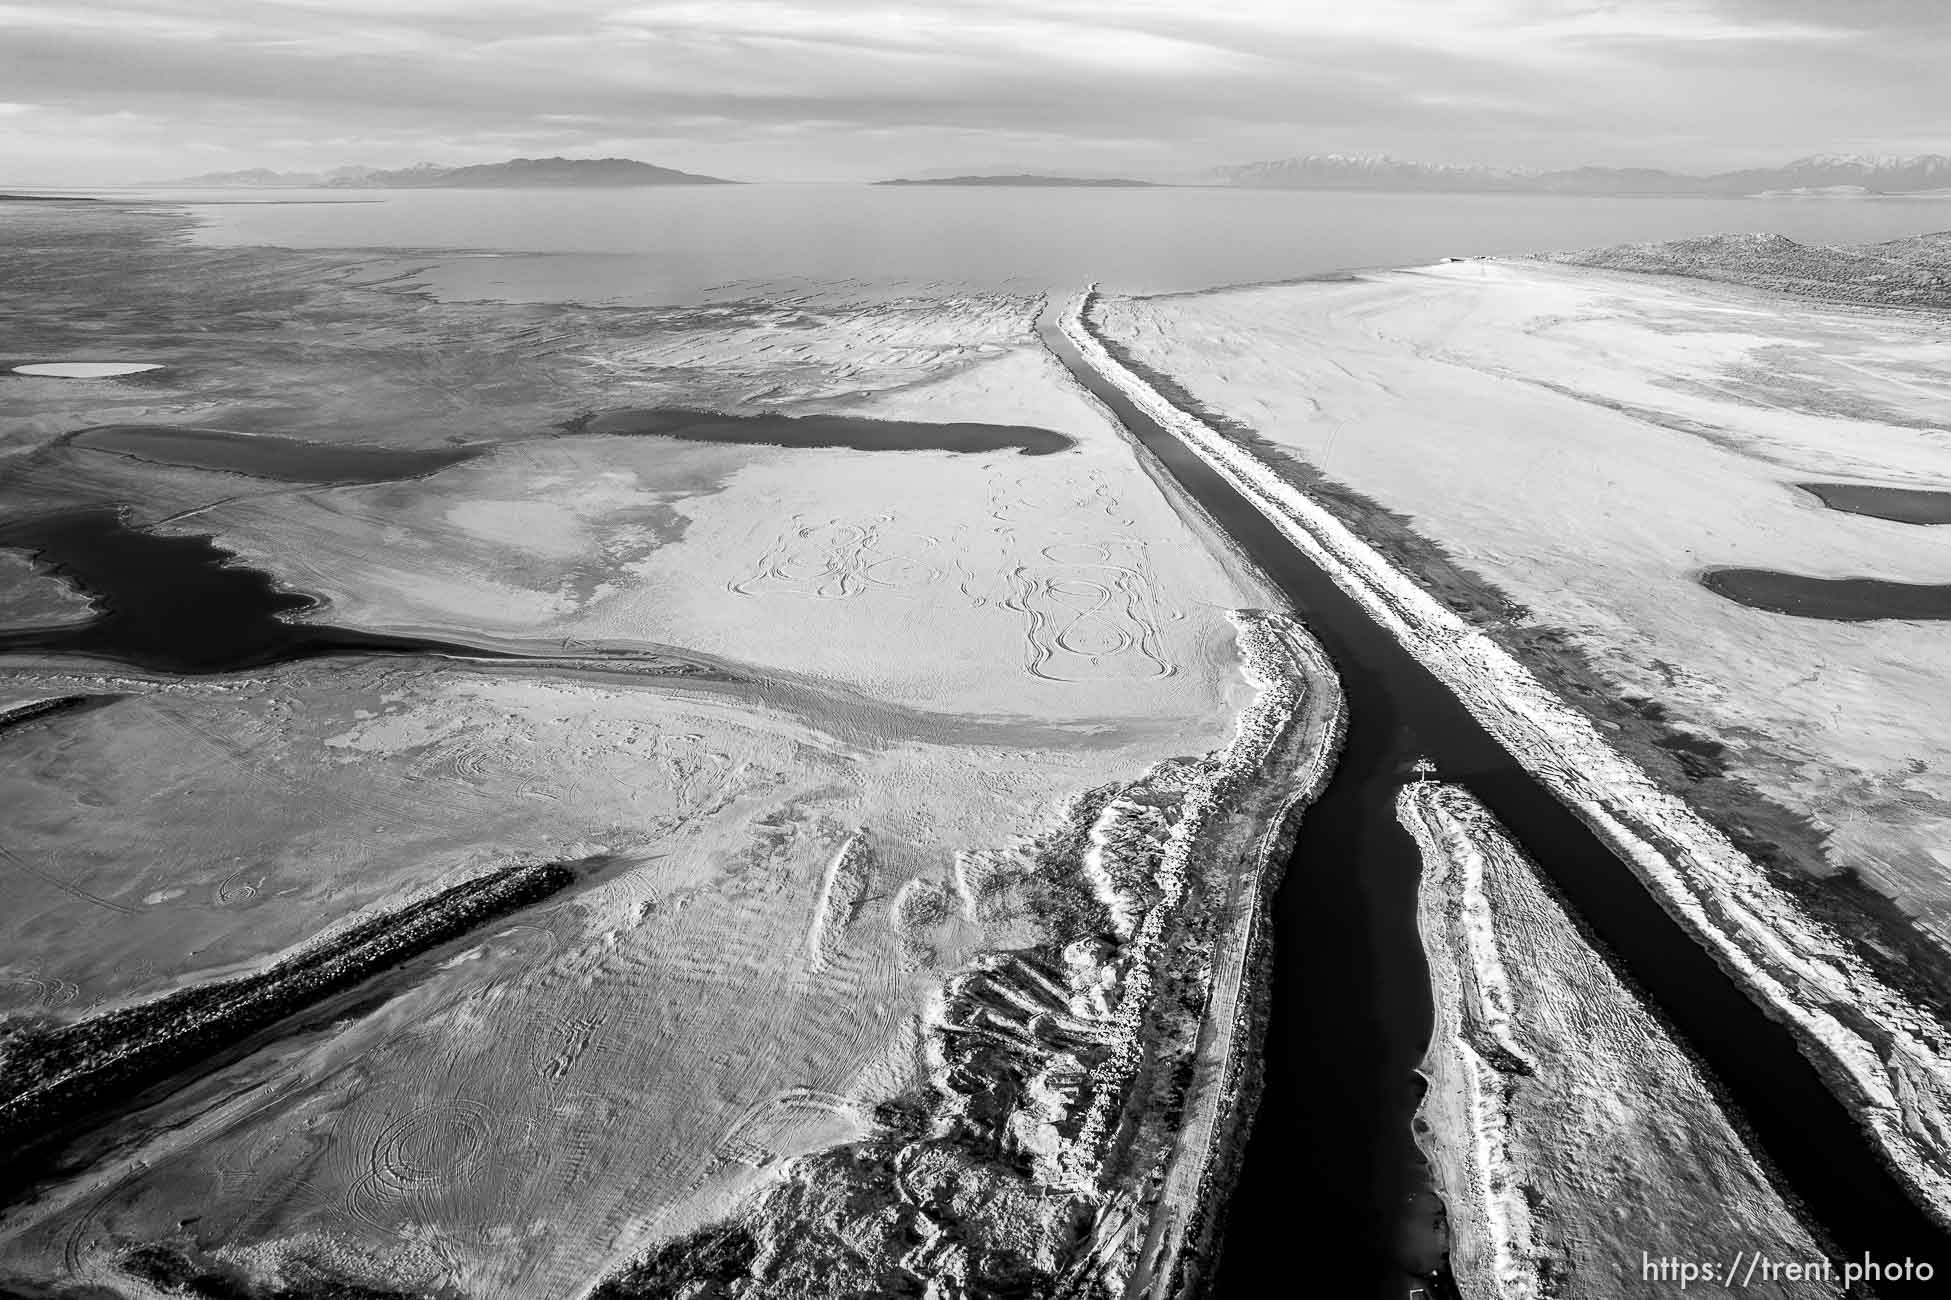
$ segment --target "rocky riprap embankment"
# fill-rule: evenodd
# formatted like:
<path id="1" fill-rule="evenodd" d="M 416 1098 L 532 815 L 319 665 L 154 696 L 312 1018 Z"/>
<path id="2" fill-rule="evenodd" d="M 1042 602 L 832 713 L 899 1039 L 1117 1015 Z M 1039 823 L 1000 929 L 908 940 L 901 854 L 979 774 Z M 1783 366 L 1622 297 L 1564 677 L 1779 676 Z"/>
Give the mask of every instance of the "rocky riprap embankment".
<path id="1" fill-rule="evenodd" d="M 576 879 L 575 869 L 560 863 L 506 866 L 400 907 L 362 919 L 319 939 L 256 974 L 204 984 L 68 1023 L 18 1023 L 0 1027 L 0 1145 L 21 1154 L 50 1144 L 85 1120 L 93 1119 L 280 1020 L 486 922 L 557 892 Z"/>

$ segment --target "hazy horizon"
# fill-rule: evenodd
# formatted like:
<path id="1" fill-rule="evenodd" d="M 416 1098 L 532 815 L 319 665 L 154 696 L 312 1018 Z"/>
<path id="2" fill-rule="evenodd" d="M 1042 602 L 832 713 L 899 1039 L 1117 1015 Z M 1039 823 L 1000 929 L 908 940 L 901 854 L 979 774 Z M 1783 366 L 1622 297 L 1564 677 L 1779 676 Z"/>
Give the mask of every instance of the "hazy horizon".
<path id="1" fill-rule="evenodd" d="M 1381 0 L 1364 6 L 1255 0 L 1220 10 L 1163 0 L 908 4 L 895 11 L 846 0 L 732 0 L 728 3 L 510 3 L 505 0 L 275 0 L 240 9 L 210 0 L 108 0 L 85 10 L 0 3 L 0 183 L 117 184 L 261 166 L 286 171 L 500 161 L 515 156 L 620 156 L 742 180 L 875 180 L 897 175 L 998 169 L 1153 176 L 1306 153 L 1380 153 L 1420 161 L 1501 167 L 1648 166 L 1695 173 L 1780 163 L 1807 153 L 1946 153 L 1951 27 L 1933 0 L 1655 0 L 1631 5 L 1580 0 Z"/>
<path id="2" fill-rule="evenodd" d="M 1243 167 L 1314 159 L 1391 164 L 1400 166 L 1473 168 L 1475 164 L 1440 158 L 1410 158 L 1371 151 L 1352 150 L 1239 161 L 1200 169 L 1197 176 L 1189 168 L 1175 172 L 1165 169 L 1044 166 L 1010 161 L 922 167 L 897 175 L 734 178 L 706 176 L 711 179 L 729 179 L 738 184 L 781 185 L 874 185 L 903 180 L 916 181 L 1022 177 L 1087 181 L 1129 179 L 1149 184 L 1232 185 L 1223 174 Z M 513 162 L 634 162 L 658 165 L 655 159 L 635 159 L 617 156 L 551 155 L 517 157 L 456 163 L 440 159 L 424 159 L 396 168 L 379 168 L 352 162 L 311 169 L 252 164 L 177 177 L 133 179 L 103 187 L 112 189 L 143 185 L 168 186 L 205 177 L 267 172 L 283 176 L 355 179 L 363 174 L 395 174 L 427 167 L 448 172 L 464 166 L 492 166 Z M 1865 152 L 1858 154 L 1811 154 L 1778 158 L 1752 165 L 1752 170 L 1783 170 L 1799 163 L 1833 159 L 1889 164 L 1951 158 L 1948 153 L 1902 154 Z M 1567 164 L 1564 168 L 1484 167 L 1484 171 L 1516 177 L 1554 175 L 1590 164 Z M 1710 179 L 1718 173 L 1644 164 L 1649 169 L 1684 178 Z"/>

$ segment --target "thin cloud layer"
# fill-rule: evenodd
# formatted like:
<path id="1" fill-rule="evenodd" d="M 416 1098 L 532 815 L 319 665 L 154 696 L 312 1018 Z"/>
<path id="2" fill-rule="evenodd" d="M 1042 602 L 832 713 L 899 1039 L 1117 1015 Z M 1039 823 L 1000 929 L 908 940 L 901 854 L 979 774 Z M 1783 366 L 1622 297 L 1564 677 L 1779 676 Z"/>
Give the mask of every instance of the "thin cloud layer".
<path id="1" fill-rule="evenodd" d="M 1593 163 L 1709 168 L 1771 162 L 1808 151 L 1907 152 L 1945 148 L 1951 31 L 1937 0 L 1369 0 L 1253 0 L 1221 6 L 1153 0 L 876 4 L 847 0 L 679 0 L 673 3 L 476 0 L 106 0 L 86 6 L 0 4 L 0 181 L 114 181 L 256 165 L 290 168 L 495 160 L 515 154 L 620 154 L 751 179 L 865 178 L 1001 158 L 1031 166 L 1170 171 L 1300 152 L 1376 150 L 1438 161 L 1547 166 Z"/>

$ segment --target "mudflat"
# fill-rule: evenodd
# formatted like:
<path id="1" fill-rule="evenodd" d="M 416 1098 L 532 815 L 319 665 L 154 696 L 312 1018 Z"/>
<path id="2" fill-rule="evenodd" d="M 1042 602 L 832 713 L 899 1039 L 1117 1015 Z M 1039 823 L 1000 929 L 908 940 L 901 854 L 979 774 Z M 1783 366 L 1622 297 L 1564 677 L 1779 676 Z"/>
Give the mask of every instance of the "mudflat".
<path id="1" fill-rule="evenodd" d="M 135 386 L 16 376 L 0 387 L 0 509 L 34 525 L 0 537 L 7 572 L 35 594 L 2 606 L 0 797 L 9 808 L 0 1077 L 36 1098 L 35 1043 L 73 1058 L 47 1095 L 89 1121 L 51 1137 L 0 1218 L 0 1273 L 12 1285 L 321 1294 L 618 1295 L 733 1279 L 763 1295 L 829 1294 L 838 1268 L 868 1293 L 946 1275 L 976 1286 L 1153 1268 L 1164 1288 L 1210 1244 L 1212 1170 L 1236 1135 L 1245 959 L 1274 833 L 1331 766 L 1340 694 L 1306 630 L 1036 340 L 1037 299 L 1006 294 L 823 296 L 697 310 L 432 303 L 346 254 L 190 247 L 168 215 L 20 206 L 35 257 L 1 255 L 21 324 L 53 347 L 79 346 L 72 321 L 113 293 L 121 341 L 164 367 Z M 169 583 L 145 597 L 129 585 L 162 552 L 183 557 L 270 641 L 268 652 L 190 663 L 106 634 L 140 612 L 170 624 Z M 405 916 L 444 918 L 411 953 L 361 945 Z M 49 531 L 87 526 L 97 573 L 59 558 Z M 447 905 L 517 881 L 506 906 Z M 972 1211 L 975 1186 L 1023 1214 Z"/>

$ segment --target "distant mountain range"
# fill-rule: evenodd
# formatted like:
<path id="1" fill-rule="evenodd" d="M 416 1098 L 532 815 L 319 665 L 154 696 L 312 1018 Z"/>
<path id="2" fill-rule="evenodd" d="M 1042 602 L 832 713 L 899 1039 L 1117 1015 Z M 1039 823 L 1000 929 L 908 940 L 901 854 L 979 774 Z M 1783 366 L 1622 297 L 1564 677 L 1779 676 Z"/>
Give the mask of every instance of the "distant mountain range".
<path id="1" fill-rule="evenodd" d="M 146 183 L 151 185 L 199 188 L 248 188 L 317 187 L 327 184 L 329 178 L 340 173 L 281 172 L 262 167 L 239 170 L 215 172 Z M 339 169 L 344 172 L 364 169 Z"/>
<path id="2" fill-rule="evenodd" d="M 874 184 L 886 186 L 1036 187 L 1137 188 L 1156 187 L 1156 182 L 1128 178 L 1056 176 L 1021 173 L 998 175 L 961 175 L 912 179 L 902 178 L 880 181 Z"/>
<path id="3" fill-rule="evenodd" d="M 1936 155 L 1905 157 L 1813 155 L 1780 167 L 1692 175 L 1655 169 L 1589 167 L 1545 172 L 1409 162 L 1381 155 L 1320 154 L 1217 168 L 1212 175 L 1219 182 L 1245 188 L 1538 193 L 1726 197 L 1766 194 L 1912 194 L 1951 189 L 1951 157 Z"/>
<path id="4" fill-rule="evenodd" d="M 738 183 L 721 178 L 695 174 L 622 158 L 581 159 L 553 158 L 516 158 L 503 163 L 457 166 L 423 163 L 393 171 L 350 166 L 321 173 L 279 172 L 261 168 L 204 174 L 161 183 L 174 186 L 224 188 L 470 188 L 615 187 Z"/>
<path id="5" fill-rule="evenodd" d="M 1850 196 L 1951 193 L 1951 157 L 1935 154 L 1908 157 L 1813 154 L 1782 166 L 1695 175 L 1650 168 L 1585 167 L 1557 170 L 1523 170 L 1413 162 L 1380 155 L 1319 154 L 1215 168 L 1204 183 L 1266 189 L 1733 197 L 1756 195 Z M 253 188 L 316 187 L 343 189 L 589 187 L 731 184 L 735 182 L 621 158 L 573 159 L 556 157 L 464 166 L 427 163 L 391 170 L 347 166 L 326 172 L 282 172 L 257 168 L 187 177 L 160 183 L 184 187 Z M 1050 175 L 1024 172 L 956 174 L 938 168 L 878 185 L 1140 188 L 1161 182 L 1089 173 Z"/>

